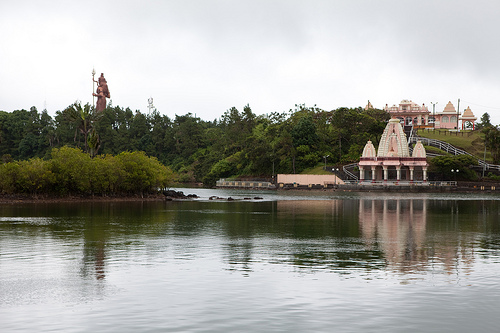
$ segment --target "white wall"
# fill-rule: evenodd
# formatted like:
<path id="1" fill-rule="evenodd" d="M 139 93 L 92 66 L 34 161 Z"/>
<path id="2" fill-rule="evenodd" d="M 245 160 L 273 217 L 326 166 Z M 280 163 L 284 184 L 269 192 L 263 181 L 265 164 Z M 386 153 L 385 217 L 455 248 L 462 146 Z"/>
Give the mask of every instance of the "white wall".
<path id="1" fill-rule="evenodd" d="M 334 175 L 320 175 L 298 174 L 277 174 L 277 183 L 295 183 L 299 185 L 320 184 L 322 185 L 327 184 L 345 184 L 341 179 Z"/>

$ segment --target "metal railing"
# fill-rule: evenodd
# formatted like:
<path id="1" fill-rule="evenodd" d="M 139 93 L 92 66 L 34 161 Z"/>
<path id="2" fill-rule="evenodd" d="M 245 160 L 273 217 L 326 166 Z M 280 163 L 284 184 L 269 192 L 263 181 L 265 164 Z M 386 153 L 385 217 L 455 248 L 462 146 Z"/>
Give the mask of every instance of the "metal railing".
<path id="1" fill-rule="evenodd" d="M 410 135 L 408 137 L 408 144 L 410 147 L 411 140 L 414 136 L 414 129 L 412 124 L 410 131 Z"/>
<path id="2" fill-rule="evenodd" d="M 415 143 L 420 140 L 422 144 L 430 146 L 435 147 L 448 153 L 455 155 L 468 155 L 478 160 L 478 164 L 486 170 L 496 170 L 500 171 L 500 165 L 490 164 L 480 159 L 464 150 L 457 148 L 450 144 L 439 140 L 413 136 L 409 139 L 409 143 Z M 427 154 L 429 157 L 433 155 Z"/>
<path id="3" fill-rule="evenodd" d="M 408 181 L 397 181 L 391 180 L 387 181 L 379 180 L 375 181 L 371 180 L 365 180 L 361 181 L 345 181 L 345 185 L 374 186 L 432 186 L 452 186 L 457 187 L 457 181 L 425 181 L 420 180 Z"/>
<path id="4" fill-rule="evenodd" d="M 343 167 L 343 171 L 348 177 L 352 178 L 356 181 L 358 181 L 359 177 L 357 176 L 352 172 L 348 170 L 349 168 L 353 169 L 358 166 L 358 163 L 351 163 L 353 164 L 344 165 Z M 348 180 L 344 180 L 345 183 Z"/>

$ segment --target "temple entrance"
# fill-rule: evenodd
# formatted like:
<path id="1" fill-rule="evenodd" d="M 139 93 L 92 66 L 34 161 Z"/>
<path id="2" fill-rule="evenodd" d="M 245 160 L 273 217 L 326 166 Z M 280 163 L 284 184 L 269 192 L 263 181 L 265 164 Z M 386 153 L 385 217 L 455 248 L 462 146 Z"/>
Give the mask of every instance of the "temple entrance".
<path id="1" fill-rule="evenodd" d="M 419 167 L 413 167 L 401 166 L 400 168 L 393 166 L 388 167 L 384 168 L 383 166 L 376 166 L 378 167 L 367 169 L 362 168 L 364 167 L 360 167 L 360 180 L 367 182 L 377 182 L 386 181 L 395 182 L 399 181 L 404 182 L 420 182 L 426 179 L 427 168 Z"/>

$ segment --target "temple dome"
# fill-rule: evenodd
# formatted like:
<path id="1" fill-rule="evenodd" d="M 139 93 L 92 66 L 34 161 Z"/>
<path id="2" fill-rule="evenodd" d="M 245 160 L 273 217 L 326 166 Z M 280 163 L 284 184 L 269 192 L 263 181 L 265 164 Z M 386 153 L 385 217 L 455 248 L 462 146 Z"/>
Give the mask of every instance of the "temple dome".
<path id="1" fill-rule="evenodd" d="M 477 120 L 469 106 L 464 112 L 461 118 L 461 119 L 468 120 Z"/>
<path id="2" fill-rule="evenodd" d="M 445 107 L 443 111 L 443 113 L 452 113 L 456 114 L 457 113 L 455 108 L 453 104 L 452 104 L 450 100 Z"/>
<path id="3" fill-rule="evenodd" d="M 421 141 L 419 140 L 418 140 L 413 150 L 412 157 L 415 158 L 426 158 L 426 151 Z"/>
<path id="4" fill-rule="evenodd" d="M 377 157 L 410 157 L 406 136 L 402 127 L 399 119 L 390 119 L 382 135 L 379 146 L 378 150 Z"/>
<path id="5" fill-rule="evenodd" d="M 376 156 L 376 150 L 372 142 L 370 141 L 368 141 L 363 149 L 362 158 L 375 158 Z"/>

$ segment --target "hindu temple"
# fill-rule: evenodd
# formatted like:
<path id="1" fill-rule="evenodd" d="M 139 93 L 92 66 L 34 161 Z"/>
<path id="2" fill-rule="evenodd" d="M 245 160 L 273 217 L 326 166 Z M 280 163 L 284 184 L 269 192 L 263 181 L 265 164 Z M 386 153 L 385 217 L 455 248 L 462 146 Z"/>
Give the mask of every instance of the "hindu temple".
<path id="1" fill-rule="evenodd" d="M 383 133 L 377 151 L 371 141 L 368 141 L 363 150 L 362 156 L 358 165 L 360 172 L 360 182 L 373 182 L 382 181 L 386 182 L 390 181 L 395 182 L 427 182 L 427 170 L 428 166 L 425 149 L 420 141 L 416 143 L 411 154 L 408 146 L 407 139 L 399 118 L 389 120 L 389 121 Z"/>

